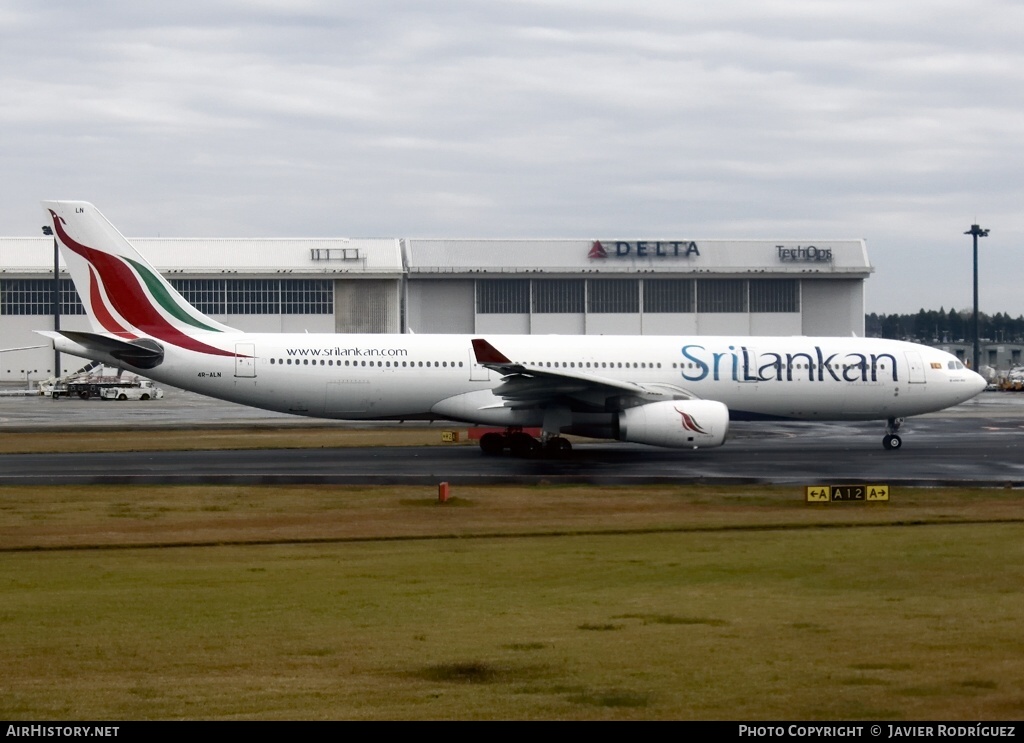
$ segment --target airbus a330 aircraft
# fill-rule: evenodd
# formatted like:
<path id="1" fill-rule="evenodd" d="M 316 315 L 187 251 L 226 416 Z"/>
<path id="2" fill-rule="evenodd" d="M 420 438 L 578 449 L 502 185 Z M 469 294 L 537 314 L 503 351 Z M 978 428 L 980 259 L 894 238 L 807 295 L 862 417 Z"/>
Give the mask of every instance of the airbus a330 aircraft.
<path id="1" fill-rule="evenodd" d="M 920 345 L 882 339 L 790 337 L 555 336 L 257 334 L 241 332 L 200 313 L 180 296 L 91 203 L 54 200 L 43 204 L 90 321 L 92 331 L 44 331 L 57 350 L 140 373 L 179 388 L 259 408 L 309 416 L 353 420 L 452 420 L 506 430 L 485 435 L 479 442 L 484 453 L 529 454 L 540 449 L 565 453 L 571 448 L 566 433 L 677 448 L 715 447 L 726 441 L 730 419 L 886 420 L 885 449 L 901 447 L 898 431 L 904 417 L 943 409 L 973 398 L 986 382 L 950 354 Z M 523 428 L 541 428 L 540 441 L 524 432 Z"/>

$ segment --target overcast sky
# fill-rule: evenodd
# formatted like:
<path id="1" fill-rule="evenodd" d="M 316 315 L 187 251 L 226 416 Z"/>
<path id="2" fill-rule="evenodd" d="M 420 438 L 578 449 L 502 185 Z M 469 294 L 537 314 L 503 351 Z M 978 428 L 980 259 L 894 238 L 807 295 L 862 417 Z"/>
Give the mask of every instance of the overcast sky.
<path id="1" fill-rule="evenodd" d="M 909 312 L 971 305 L 971 223 L 992 229 L 981 242 L 981 310 L 1024 315 L 1024 4 L 1008 0 L 740 0 L 736 1 L 460 0 L 345 2 L 307 0 L 48 1 L 0 0 L 0 235 L 39 235 L 41 198 L 92 200 L 127 236 L 613 237 L 817 239 L 865 237 L 875 273 L 867 284 L 868 312 Z"/>

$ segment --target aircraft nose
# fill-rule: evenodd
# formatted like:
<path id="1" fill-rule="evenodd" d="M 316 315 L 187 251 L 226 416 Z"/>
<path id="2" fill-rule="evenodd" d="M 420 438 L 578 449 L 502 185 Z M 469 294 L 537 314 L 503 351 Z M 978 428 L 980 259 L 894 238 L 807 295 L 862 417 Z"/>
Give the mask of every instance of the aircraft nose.
<path id="1" fill-rule="evenodd" d="M 981 375 L 973 371 L 970 371 L 970 376 L 968 380 L 969 385 L 972 390 L 974 395 L 978 394 L 986 388 L 988 383 Z"/>

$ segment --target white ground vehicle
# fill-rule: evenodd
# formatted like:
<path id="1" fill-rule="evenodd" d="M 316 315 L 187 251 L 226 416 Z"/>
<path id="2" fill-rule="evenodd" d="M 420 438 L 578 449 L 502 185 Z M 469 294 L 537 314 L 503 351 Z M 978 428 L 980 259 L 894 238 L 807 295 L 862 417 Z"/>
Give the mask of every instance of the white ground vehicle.
<path id="1" fill-rule="evenodd" d="M 164 394 L 162 389 L 155 386 L 151 380 L 144 379 L 133 382 L 129 382 L 119 385 L 103 387 L 100 392 L 101 399 L 108 400 L 146 400 L 163 398 Z"/>

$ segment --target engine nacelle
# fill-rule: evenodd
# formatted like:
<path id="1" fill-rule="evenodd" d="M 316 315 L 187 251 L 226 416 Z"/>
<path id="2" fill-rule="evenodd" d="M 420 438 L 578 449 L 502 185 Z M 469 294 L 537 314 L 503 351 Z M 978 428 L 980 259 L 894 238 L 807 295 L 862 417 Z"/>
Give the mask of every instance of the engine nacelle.
<path id="1" fill-rule="evenodd" d="M 626 409 L 619 414 L 619 440 L 672 448 L 686 448 L 715 447 L 723 444 L 729 428 L 729 412 L 727 406 L 717 401 L 701 400 L 683 400 L 655 402 Z"/>

